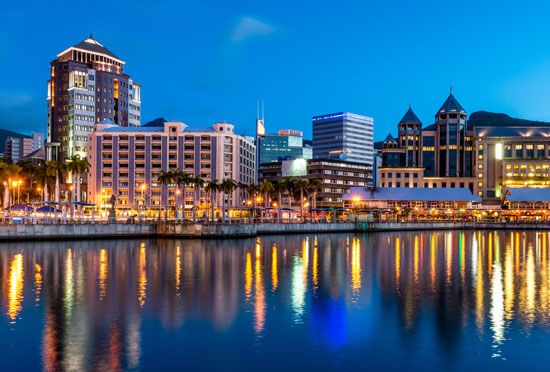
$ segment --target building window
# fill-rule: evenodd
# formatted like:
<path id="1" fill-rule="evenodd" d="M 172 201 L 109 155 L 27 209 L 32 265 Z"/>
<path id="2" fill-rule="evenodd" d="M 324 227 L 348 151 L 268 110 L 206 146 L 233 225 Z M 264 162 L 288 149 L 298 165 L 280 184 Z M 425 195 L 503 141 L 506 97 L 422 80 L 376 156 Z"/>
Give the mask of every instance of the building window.
<path id="1" fill-rule="evenodd" d="M 515 145 L 515 157 L 518 158 L 522 158 L 523 156 L 523 146 L 521 145 Z"/>

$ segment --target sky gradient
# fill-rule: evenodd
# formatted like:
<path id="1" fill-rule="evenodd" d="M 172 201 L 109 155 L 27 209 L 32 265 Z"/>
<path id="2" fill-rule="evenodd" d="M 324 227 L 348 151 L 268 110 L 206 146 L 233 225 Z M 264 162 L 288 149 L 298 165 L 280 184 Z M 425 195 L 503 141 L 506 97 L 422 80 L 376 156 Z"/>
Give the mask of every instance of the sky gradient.
<path id="1" fill-rule="evenodd" d="M 311 116 L 340 111 L 349 111 L 375 117 L 375 139 L 383 139 L 396 125 L 410 104 L 426 126 L 431 124 L 435 113 L 445 99 L 452 83 L 454 95 L 469 113 L 479 110 L 502 112 L 527 119 L 550 120 L 550 50 L 547 46 L 550 35 L 547 25 L 550 3 L 546 1 L 448 1 L 434 0 L 400 1 L 394 0 L 341 2 L 337 8 L 332 1 L 303 2 L 295 1 L 210 1 L 206 0 L 142 1 L 119 0 L 110 3 L 117 11 L 91 10 L 91 6 L 62 6 L 40 1 L 4 3 L 0 18 L 0 127 L 17 131 L 46 130 L 46 86 L 50 62 L 59 52 L 83 40 L 92 32 L 95 38 L 127 62 L 125 71 L 142 84 L 142 123 L 161 116 L 199 127 L 221 120 L 233 122 L 241 133 L 253 135 L 257 100 L 264 99 L 268 133 L 285 128 L 302 130 L 311 137 Z"/>

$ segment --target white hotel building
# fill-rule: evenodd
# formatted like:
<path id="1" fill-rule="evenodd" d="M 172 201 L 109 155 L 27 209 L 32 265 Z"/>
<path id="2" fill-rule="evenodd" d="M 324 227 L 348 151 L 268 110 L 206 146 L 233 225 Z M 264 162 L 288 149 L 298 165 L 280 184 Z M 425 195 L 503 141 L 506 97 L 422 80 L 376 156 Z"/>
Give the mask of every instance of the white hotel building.
<path id="1" fill-rule="evenodd" d="M 256 149 L 253 138 L 239 135 L 234 132 L 234 125 L 225 122 L 217 123 L 208 128 L 192 128 L 181 122 L 166 122 L 161 126 L 127 127 L 118 126 L 109 121 L 103 121 L 95 126 L 89 138 L 88 159 L 91 166 L 88 176 L 88 200 L 104 208 L 113 194 L 116 198 L 116 206 L 118 211 L 129 211 L 143 208 L 159 210 L 167 205 L 173 210 L 178 197 L 178 206 L 184 205 L 185 210 L 193 209 L 193 196 L 189 189 L 184 195 L 177 195 L 174 187 L 170 188 L 158 182 L 158 177 L 161 171 L 180 169 L 192 176 L 200 175 L 206 182 L 213 180 L 220 182 L 225 179 L 232 179 L 236 182 L 251 184 L 255 181 L 256 157 Z M 199 216 L 209 208 L 209 199 L 205 192 L 201 192 L 199 203 Z M 229 205 L 234 206 L 241 202 L 238 191 L 229 197 Z M 222 206 L 221 194 L 216 205 Z"/>

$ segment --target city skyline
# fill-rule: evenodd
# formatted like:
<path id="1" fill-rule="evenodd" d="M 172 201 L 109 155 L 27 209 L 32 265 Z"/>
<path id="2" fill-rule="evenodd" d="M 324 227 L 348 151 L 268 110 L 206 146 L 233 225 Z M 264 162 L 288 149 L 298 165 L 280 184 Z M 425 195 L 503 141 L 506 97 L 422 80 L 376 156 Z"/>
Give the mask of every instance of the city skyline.
<path id="1" fill-rule="evenodd" d="M 313 10 L 306 5 L 238 3 L 218 6 L 220 12 L 210 13 L 212 3 L 163 4 L 158 6 L 136 4 L 127 10 L 136 27 L 122 27 L 110 17 L 99 15 L 93 24 L 83 24 L 78 18 L 68 17 L 68 10 L 55 10 L 55 19 L 63 18 L 68 26 L 59 29 L 48 27 L 53 10 L 37 2 L 31 14 L 14 4 L 6 4 L 6 10 L 0 17 L 0 45 L 4 51 L 0 64 L 3 71 L 21 70 L 25 74 L 4 74 L 0 88 L 0 128 L 46 132 L 46 96 L 43 83 L 48 79 L 48 65 L 58 52 L 86 38 L 91 33 L 108 48 L 126 60 L 128 73 L 138 77 L 144 88 L 143 123 L 160 116 L 198 126 L 209 125 L 219 120 L 226 120 L 237 125 L 245 135 L 253 135 L 257 100 L 264 100 L 266 124 L 270 131 L 287 128 L 302 130 L 306 138 L 311 138 L 311 117 L 326 112 L 350 111 L 376 118 L 375 140 L 382 140 L 394 127 L 410 103 L 423 123 L 430 124 L 437 106 L 452 84 L 455 94 L 469 113 L 481 110 L 504 112 L 512 116 L 538 120 L 550 120 L 550 112 L 545 111 L 550 54 L 542 48 L 531 48 L 537 43 L 543 43 L 549 33 L 542 28 L 544 12 L 550 5 L 536 1 L 536 14 L 529 5 L 516 8 L 506 3 L 477 5 L 470 1 L 453 7 L 453 11 L 466 16 L 459 26 L 453 26 L 445 15 L 446 5 L 424 1 L 413 4 L 353 4 L 343 9 L 332 9 L 323 1 Z M 24 20 L 36 26 L 16 33 L 7 31 Z M 43 37 L 44 28 L 48 28 L 47 42 L 34 43 L 29 49 L 29 42 Z M 161 23 L 162 27 L 148 26 Z"/>

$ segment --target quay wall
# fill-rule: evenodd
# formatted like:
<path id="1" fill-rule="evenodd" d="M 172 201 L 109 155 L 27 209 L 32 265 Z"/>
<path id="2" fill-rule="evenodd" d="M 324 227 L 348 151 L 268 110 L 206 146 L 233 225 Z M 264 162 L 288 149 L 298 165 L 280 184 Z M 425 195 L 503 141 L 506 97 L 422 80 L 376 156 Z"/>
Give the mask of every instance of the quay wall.
<path id="1" fill-rule="evenodd" d="M 370 231 L 374 232 L 379 231 L 411 231 L 434 230 L 550 230 L 550 223 L 488 223 L 466 222 L 379 222 L 372 222 L 366 223 L 358 222 L 356 226 L 358 231 Z"/>
<path id="2" fill-rule="evenodd" d="M 356 231 L 356 223 L 333 223 L 329 224 L 323 223 L 303 223 L 289 224 L 279 223 L 277 224 L 267 223 L 257 224 L 257 231 L 258 235 L 281 234 L 306 233 L 327 233 L 350 232 Z"/>
<path id="3" fill-rule="evenodd" d="M 427 223 L 401 222 L 359 222 L 355 223 L 319 223 L 271 224 L 267 223 L 253 224 L 158 224 L 154 223 L 144 224 L 124 224 L 120 223 L 110 224 L 26 224 L 0 225 L 0 241 L 53 240 L 98 239 L 129 238 L 211 238 L 215 239 L 249 237 L 261 235 L 273 235 L 303 233 L 375 232 L 382 231 L 461 230 L 550 230 L 550 223 L 489 223 L 455 222 Z"/>
<path id="4" fill-rule="evenodd" d="M 115 224 L 97 224 L 24 224 L 4 225 L 0 226 L 0 241 L 46 240 L 51 240 L 92 239 L 119 238 L 141 237 L 154 236 L 156 233 L 156 224 L 134 224 L 136 225 L 113 223 Z"/>

